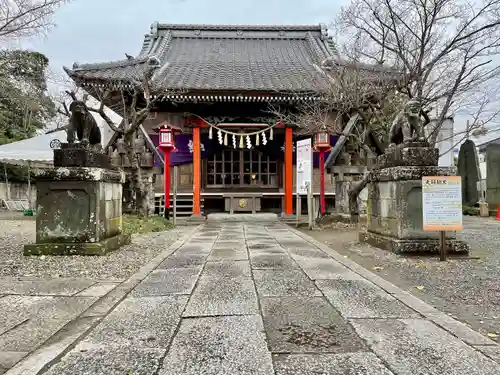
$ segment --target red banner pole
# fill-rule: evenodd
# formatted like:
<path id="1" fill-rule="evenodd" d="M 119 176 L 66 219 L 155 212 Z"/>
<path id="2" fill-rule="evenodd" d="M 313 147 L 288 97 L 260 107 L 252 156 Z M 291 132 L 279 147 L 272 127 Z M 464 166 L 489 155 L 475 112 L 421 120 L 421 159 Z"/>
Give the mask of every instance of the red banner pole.
<path id="1" fill-rule="evenodd" d="M 165 149 L 164 152 L 164 183 L 165 205 L 165 218 L 169 219 L 170 203 L 170 149 Z"/>
<path id="2" fill-rule="evenodd" d="M 324 150 L 320 150 L 320 156 L 319 160 L 320 168 L 320 212 L 323 216 L 325 212 L 325 156 L 325 152 Z"/>

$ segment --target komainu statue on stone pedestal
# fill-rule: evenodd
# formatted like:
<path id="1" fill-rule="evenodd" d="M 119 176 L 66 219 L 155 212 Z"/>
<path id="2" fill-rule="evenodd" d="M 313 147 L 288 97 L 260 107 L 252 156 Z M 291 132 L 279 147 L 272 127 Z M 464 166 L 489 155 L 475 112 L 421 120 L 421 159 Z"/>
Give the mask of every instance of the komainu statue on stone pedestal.
<path id="1" fill-rule="evenodd" d="M 406 144 L 412 142 L 420 142 L 425 143 L 425 139 L 424 126 L 421 117 L 421 101 L 415 98 L 414 98 L 407 101 L 404 107 L 397 115 L 393 121 L 390 130 L 390 147 L 402 144 Z"/>
<path id="2" fill-rule="evenodd" d="M 80 142 L 85 146 L 89 145 L 94 146 L 99 146 L 101 143 L 101 135 L 100 130 L 94 118 L 88 109 L 85 103 L 87 98 L 83 98 L 82 100 L 73 100 L 69 107 L 71 114 L 69 121 L 69 125 L 67 129 L 67 143 L 74 143 L 75 139 L 75 131 L 78 141 Z"/>

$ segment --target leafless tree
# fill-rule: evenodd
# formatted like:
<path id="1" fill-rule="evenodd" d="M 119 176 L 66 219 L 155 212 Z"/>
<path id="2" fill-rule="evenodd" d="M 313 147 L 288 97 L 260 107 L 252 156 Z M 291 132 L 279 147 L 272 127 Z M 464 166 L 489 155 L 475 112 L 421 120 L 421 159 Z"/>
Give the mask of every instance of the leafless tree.
<path id="1" fill-rule="evenodd" d="M 136 142 L 139 133 L 139 129 L 160 97 L 160 89 L 154 82 L 154 73 L 159 67 L 158 61 L 151 60 L 145 70 L 139 68 L 132 79 L 122 82 L 126 88 L 119 89 L 119 93 L 121 102 L 120 113 L 122 120 L 120 124 L 116 124 L 105 112 L 105 105 L 111 99 L 111 95 L 116 94 L 116 89 L 104 88 L 100 89 L 96 89 L 96 95 L 100 105 L 96 108 L 89 108 L 89 110 L 99 114 L 113 131 L 119 135 L 124 141 L 127 151 L 127 155 L 130 161 L 131 177 L 130 181 L 132 190 L 135 192 L 135 206 L 140 216 L 148 216 L 148 195 L 144 185 L 142 175 Z M 161 94 L 165 94 L 164 89 Z"/>
<path id="2" fill-rule="evenodd" d="M 343 7 L 336 23 L 338 29 L 340 53 L 348 56 L 354 51 L 358 60 L 367 63 L 382 63 L 401 72 L 402 80 L 398 90 L 408 98 L 419 98 L 423 104 L 421 112 L 424 124 L 429 124 L 432 116 L 436 117 L 428 137 L 430 144 L 434 145 L 444 120 L 466 110 L 473 113 L 474 123 L 469 124 L 468 133 L 476 125 L 495 121 L 498 111 L 492 109 L 496 95 L 483 95 L 498 86 L 500 67 L 496 58 L 500 52 L 500 0 L 352 0 L 349 5 Z M 368 175 L 350 190 L 350 200 L 354 203 L 367 182 Z M 356 207 L 352 207 L 351 212 L 356 211 Z"/>
<path id="3" fill-rule="evenodd" d="M 29 37 L 46 31 L 53 26 L 52 17 L 55 11 L 62 5 L 69 0 L 0 0 L 0 42 L 9 39 L 24 37 Z"/>

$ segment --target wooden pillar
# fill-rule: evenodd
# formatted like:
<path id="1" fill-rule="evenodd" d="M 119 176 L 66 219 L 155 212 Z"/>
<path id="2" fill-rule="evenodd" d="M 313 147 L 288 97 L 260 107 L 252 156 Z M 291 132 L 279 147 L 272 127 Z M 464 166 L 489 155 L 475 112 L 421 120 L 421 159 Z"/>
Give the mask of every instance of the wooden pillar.
<path id="1" fill-rule="evenodd" d="M 285 215 L 293 215 L 293 129 L 287 127 L 285 131 L 285 190 Z"/>
<path id="2" fill-rule="evenodd" d="M 193 130 L 193 215 L 201 215 L 200 202 L 201 176 L 201 161 L 200 138 L 200 127 L 194 127 Z"/>

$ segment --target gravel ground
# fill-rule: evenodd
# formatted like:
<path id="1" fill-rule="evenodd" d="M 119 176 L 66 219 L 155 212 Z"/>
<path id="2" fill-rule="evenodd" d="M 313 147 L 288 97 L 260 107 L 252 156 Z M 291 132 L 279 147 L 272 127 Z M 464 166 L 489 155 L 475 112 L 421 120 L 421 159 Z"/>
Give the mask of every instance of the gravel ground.
<path id="1" fill-rule="evenodd" d="M 400 256 L 378 249 L 357 243 L 357 232 L 345 224 L 333 224 L 324 228 L 320 231 L 303 231 L 313 237 L 327 244 L 336 251 L 341 253 L 391 282 L 419 297 L 435 307 L 468 324 L 473 328 L 493 339 L 499 340 L 500 333 L 500 223 L 490 218 L 464 217 L 464 230 L 458 234 L 458 238 L 470 244 L 472 249 L 469 257 L 452 257 L 446 262 L 440 262 L 436 256 L 409 257 Z"/>
<path id="2" fill-rule="evenodd" d="M 54 278 L 58 277 L 81 278 L 112 281 L 126 279 L 136 272 L 139 268 L 157 255 L 172 243 L 185 231 L 191 228 L 177 228 L 164 232 L 134 235 L 131 244 L 123 247 L 116 251 L 104 256 L 89 257 L 79 256 L 62 257 L 54 256 L 27 257 L 23 256 L 23 245 L 35 241 L 35 220 L 0 220 L 0 277 L 8 276 L 15 277 L 43 278 L 48 277 Z"/>

